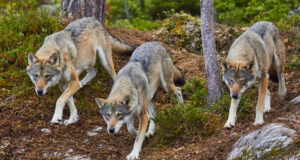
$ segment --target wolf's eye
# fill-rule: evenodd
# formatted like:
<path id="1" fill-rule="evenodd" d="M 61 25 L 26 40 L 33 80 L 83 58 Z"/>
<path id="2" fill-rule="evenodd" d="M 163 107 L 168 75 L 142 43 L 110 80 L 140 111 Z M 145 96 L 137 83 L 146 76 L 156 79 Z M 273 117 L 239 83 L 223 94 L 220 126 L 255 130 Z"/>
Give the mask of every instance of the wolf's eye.
<path id="1" fill-rule="evenodd" d="M 46 80 L 47 79 L 49 79 L 53 76 L 49 75 L 45 75 Z"/>
<path id="2" fill-rule="evenodd" d="M 242 80 L 240 81 L 242 85 L 245 85 L 246 83 L 246 81 L 244 80 Z"/>
<path id="3" fill-rule="evenodd" d="M 111 114 L 110 113 L 106 113 L 105 115 L 106 117 L 110 117 Z"/>
<path id="4" fill-rule="evenodd" d="M 36 78 L 37 79 L 39 75 L 38 74 L 34 74 L 34 78 Z"/>
<path id="5" fill-rule="evenodd" d="M 122 119 L 123 117 L 122 113 L 116 113 L 116 116 L 119 118 L 117 119 Z"/>
<path id="6" fill-rule="evenodd" d="M 231 79 L 229 80 L 230 84 L 233 84 L 235 82 Z"/>

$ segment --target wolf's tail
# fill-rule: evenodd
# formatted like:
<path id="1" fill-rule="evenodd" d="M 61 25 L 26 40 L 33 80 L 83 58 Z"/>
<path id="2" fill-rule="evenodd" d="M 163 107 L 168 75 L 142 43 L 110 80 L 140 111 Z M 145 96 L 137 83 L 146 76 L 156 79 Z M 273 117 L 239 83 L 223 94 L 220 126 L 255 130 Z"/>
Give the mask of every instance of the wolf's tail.
<path id="1" fill-rule="evenodd" d="M 177 68 L 174 66 L 174 71 L 173 80 L 175 85 L 177 86 L 181 86 L 185 85 L 185 78 L 183 73 L 181 69 Z"/>
<path id="2" fill-rule="evenodd" d="M 131 55 L 133 52 L 135 48 L 135 47 L 132 46 L 127 44 L 122 43 L 119 41 L 115 39 L 111 36 L 109 35 L 110 40 L 111 42 L 112 52 L 118 54 L 124 54 L 130 56 L 131 56 Z"/>

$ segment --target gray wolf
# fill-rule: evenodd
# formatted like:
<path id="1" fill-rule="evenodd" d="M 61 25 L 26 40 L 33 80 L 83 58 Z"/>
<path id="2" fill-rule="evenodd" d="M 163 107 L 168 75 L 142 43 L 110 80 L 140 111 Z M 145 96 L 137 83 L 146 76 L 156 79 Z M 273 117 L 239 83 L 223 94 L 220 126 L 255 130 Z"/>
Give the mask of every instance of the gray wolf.
<path id="1" fill-rule="evenodd" d="M 246 90 L 248 88 L 257 80 L 259 84 L 259 95 L 256 110 L 256 116 L 254 125 L 263 124 L 263 112 L 269 112 L 271 108 L 270 97 L 270 93 L 268 89 L 268 78 L 273 81 L 279 83 L 279 88 L 278 92 L 281 97 L 285 95 L 287 90 L 285 85 L 285 81 L 283 76 L 285 59 L 285 48 L 279 36 L 278 30 L 274 24 L 270 22 L 262 21 L 256 23 L 240 36 L 234 42 L 230 48 L 226 61 L 222 61 L 223 75 L 223 79 L 230 90 L 231 98 L 231 102 L 228 120 L 227 121 L 224 127 L 227 128 L 235 127 L 236 115 L 236 111 L 242 95 Z"/>
<path id="2" fill-rule="evenodd" d="M 110 93 L 107 99 L 95 98 L 96 101 L 99 106 L 102 115 L 107 125 L 107 129 L 109 133 L 113 134 L 117 133 L 125 122 L 127 125 L 128 132 L 132 134 L 137 135 L 132 152 L 127 157 L 127 159 L 137 159 L 143 143 L 145 136 L 147 137 L 154 134 L 155 126 L 153 119 L 155 115 L 153 105 L 151 101 L 157 89 L 161 84 L 166 92 L 171 91 L 176 95 L 178 103 L 183 103 L 183 100 L 180 88 L 175 86 L 175 84 L 181 86 L 185 84 L 184 74 L 174 66 L 170 57 L 163 46 L 157 42 L 148 42 L 138 47 L 133 53 L 128 63 L 119 71 Z M 134 116 L 137 116 L 140 122 L 138 132 L 133 125 Z M 150 120 L 149 128 L 146 134 L 146 130 Z"/>
<path id="3" fill-rule="evenodd" d="M 35 55 L 31 53 L 28 54 L 28 61 L 27 72 L 32 81 L 35 85 L 35 90 L 38 96 L 42 96 L 46 94 L 48 88 L 58 83 L 60 88 L 63 93 L 57 100 L 54 114 L 51 123 L 62 123 L 62 117 L 64 105 L 67 103 L 70 109 L 70 118 L 63 123 L 66 125 L 73 123 L 78 120 L 77 110 L 73 100 L 73 95 L 82 87 L 94 78 L 96 74 L 96 70 L 94 67 L 96 60 L 96 53 L 100 58 L 102 64 L 112 78 L 115 79 L 116 75 L 112 59 L 112 52 L 117 53 L 132 53 L 133 47 L 121 43 L 111 37 L 97 20 L 93 18 L 82 18 L 71 23 L 62 31 L 52 34 L 46 37 L 42 46 L 38 50 Z M 79 75 L 85 71 L 87 72 L 86 76 L 79 82 Z"/>

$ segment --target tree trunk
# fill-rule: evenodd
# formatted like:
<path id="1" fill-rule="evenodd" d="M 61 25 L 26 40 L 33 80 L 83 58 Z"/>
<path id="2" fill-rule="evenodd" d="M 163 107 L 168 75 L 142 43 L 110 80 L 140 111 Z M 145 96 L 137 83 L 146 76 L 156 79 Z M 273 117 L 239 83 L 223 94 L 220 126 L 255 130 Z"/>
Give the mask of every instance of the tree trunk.
<path id="1" fill-rule="evenodd" d="M 200 0 L 201 24 L 202 44 L 205 63 L 205 67 L 207 84 L 207 95 L 208 105 L 214 104 L 218 99 L 221 94 L 222 90 L 222 88 L 218 63 L 216 52 L 216 48 L 213 29 L 214 9 L 213 4 L 213 0 Z"/>
<path id="2" fill-rule="evenodd" d="M 93 17 L 100 21 L 103 24 L 105 24 L 105 19 L 106 15 L 105 12 L 106 0 L 62 0 L 61 3 L 61 14 L 67 14 L 65 15 L 69 18 L 76 18 L 81 17 L 79 18 L 86 17 Z"/>
<path id="3" fill-rule="evenodd" d="M 130 20 L 130 16 L 129 9 L 128 0 L 124 0 L 124 5 L 126 17 L 128 20 L 129 22 Z"/>
<path id="4" fill-rule="evenodd" d="M 145 1 L 144 0 L 140 0 L 140 3 L 141 11 L 144 12 L 145 5 Z"/>

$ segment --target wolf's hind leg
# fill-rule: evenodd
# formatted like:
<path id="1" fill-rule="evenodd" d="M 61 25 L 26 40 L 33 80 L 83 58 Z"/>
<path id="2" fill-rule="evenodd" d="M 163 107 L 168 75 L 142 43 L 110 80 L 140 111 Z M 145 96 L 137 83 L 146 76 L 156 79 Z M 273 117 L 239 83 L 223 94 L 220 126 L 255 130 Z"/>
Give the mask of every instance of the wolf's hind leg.
<path id="1" fill-rule="evenodd" d="M 116 77 L 116 73 L 115 71 L 113 62 L 112 58 L 112 54 L 111 45 L 107 45 L 107 47 L 104 52 L 103 47 L 99 47 L 97 48 L 97 52 L 100 58 L 102 64 L 105 69 L 109 74 L 112 78 L 114 81 Z"/>
<path id="2" fill-rule="evenodd" d="M 88 70 L 87 68 L 87 73 L 84 78 L 80 81 L 82 88 L 84 86 L 89 82 L 96 76 L 97 70 L 94 68 L 89 68 Z"/>
<path id="3" fill-rule="evenodd" d="M 155 130 L 155 122 L 153 120 L 155 117 L 155 110 L 153 105 L 151 101 L 148 101 L 148 111 L 150 119 L 150 122 L 148 130 L 145 136 L 148 137 L 152 136 L 154 134 Z"/>
<path id="4" fill-rule="evenodd" d="M 279 86 L 278 93 L 281 98 L 283 98 L 285 95 L 287 91 L 285 83 L 284 74 L 283 76 L 283 71 L 280 69 L 282 68 L 280 62 L 279 58 L 278 58 L 277 54 L 274 54 L 273 61 L 274 59 L 274 67 L 277 73 L 278 80 Z"/>
<path id="5" fill-rule="evenodd" d="M 162 70 L 160 78 L 161 78 L 161 82 L 166 91 L 166 92 L 170 91 L 174 93 L 176 96 L 179 105 L 180 104 L 184 104 L 183 97 L 182 98 L 181 88 L 175 86 L 173 78 L 174 74 L 174 67 L 171 58 L 166 58 L 162 63 Z"/>

